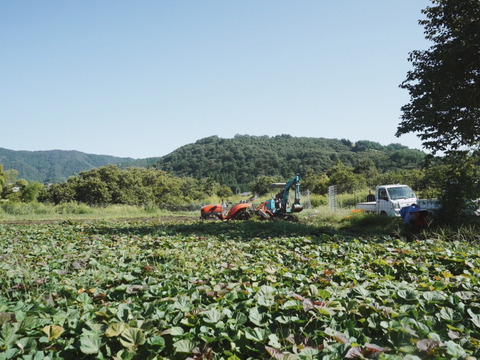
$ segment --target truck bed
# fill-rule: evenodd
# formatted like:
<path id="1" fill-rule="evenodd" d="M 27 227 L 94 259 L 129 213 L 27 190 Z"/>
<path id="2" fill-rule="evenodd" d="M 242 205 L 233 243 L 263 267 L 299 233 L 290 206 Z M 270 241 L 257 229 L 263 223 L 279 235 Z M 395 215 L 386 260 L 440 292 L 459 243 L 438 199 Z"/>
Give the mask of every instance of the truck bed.
<path id="1" fill-rule="evenodd" d="M 356 205 L 356 209 L 363 210 L 366 212 L 376 212 L 376 202 L 374 201 L 372 202 L 367 202 L 357 203 Z"/>

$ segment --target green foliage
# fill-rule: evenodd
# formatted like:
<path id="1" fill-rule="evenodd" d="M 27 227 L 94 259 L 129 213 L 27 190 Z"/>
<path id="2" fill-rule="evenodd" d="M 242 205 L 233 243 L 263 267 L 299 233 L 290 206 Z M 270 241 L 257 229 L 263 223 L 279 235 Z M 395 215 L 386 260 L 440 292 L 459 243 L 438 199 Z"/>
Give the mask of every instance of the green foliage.
<path id="1" fill-rule="evenodd" d="M 328 173 L 329 181 L 329 185 L 337 185 L 339 188 L 338 192 L 353 192 L 354 189 L 361 188 L 366 186 L 366 178 L 359 174 L 355 174 L 352 167 L 345 166 L 339 159 L 336 164 Z"/>
<path id="2" fill-rule="evenodd" d="M 441 179 L 443 182 L 443 191 L 439 198 L 441 205 L 441 209 L 439 212 L 440 221 L 445 224 L 457 224 L 462 222 L 463 218 L 478 208 L 479 204 L 474 204 L 473 200 L 480 198 L 480 168 L 477 163 L 479 159 L 475 156 L 471 156 L 468 152 L 455 152 L 444 158 L 444 163 L 443 172 Z"/>
<path id="3" fill-rule="evenodd" d="M 18 202 L 13 202 L 9 201 L 1 204 L 0 207 L 2 213 L 7 215 L 11 215 L 15 217 L 27 216 L 40 215 L 52 214 L 56 211 L 50 206 L 40 203 L 34 203 L 36 202 L 26 204 Z"/>
<path id="4" fill-rule="evenodd" d="M 37 182 L 31 182 L 26 185 L 24 191 L 23 189 L 22 197 L 22 201 L 27 202 L 36 202 L 39 197 L 41 193 L 44 189 L 44 185 Z"/>
<path id="5" fill-rule="evenodd" d="M 16 177 L 16 172 L 10 171 L 10 175 L 7 180 L 7 184 L 5 185 L 0 193 L 0 198 L 12 202 L 30 201 L 35 201 L 39 194 L 42 189 L 41 184 L 32 184 L 30 187 L 28 183 L 25 179 L 21 179 L 13 181 Z"/>
<path id="6" fill-rule="evenodd" d="M 480 2 L 476 0 L 432 0 L 432 5 L 422 11 L 427 17 L 419 22 L 425 29 L 425 38 L 433 43 L 429 50 L 411 52 L 409 60 L 415 68 L 407 73 L 407 79 L 400 85 L 410 93 L 410 103 L 402 107 L 402 121 L 398 127 L 397 136 L 412 132 L 417 133 L 422 140 L 425 147 L 434 151 L 455 151 L 466 147 L 477 149 L 480 141 L 480 82 L 479 78 L 480 66 Z"/>
<path id="7" fill-rule="evenodd" d="M 6 178 L 2 163 L 1 165 L 0 163 L 0 193 L 2 193 L 3 187 L 4 186 L 6 185 Z"/>
<path id="8" fill-rule="evenodd" d="M 356 145 L 347 140 L 316 138 L 295 137 L 284 135 L 272 137 L 260 136 L 237 135 L 232 139 L 225 139 L 214 136 L 199 140 L 193 144 L 186 145 L 159 159 L 155 167 L 176 175 L 192 177 L 197 179 L 210 178 L 221 184 L 243 191 L 250 190 L 250 184 L 261 176 L 265 176 L 282 179 L 289 179 L 297 173 L 301 174 L 302 178 L 306 177 L 308 171 L 318 174 L 322 174 L 334 167 L 339 159 L 345 166 L 357 169 L 361 169 L 366 160 L 374 171 L 382 172 L 404 167 L 418 167 L 420 163 L 414 164 L 415 158 L 405 146 L 394 144 L 386 146 L 367 141 L 359 141 Z M 314 191 L 321 192 L 321 187 Z M 354 171 L 358 174 L 364 173 Z"/>
<path id="9" fill-rule="evenodd" d="M 111 165 L 104 167 L 96 168 L 85 172 L 81 172 L 78 177 L 73 177 L 61 184 L 54 184 L 48 188 L 41 200 L 57 204 L 75 202 L 85 203 L 90 205 L 105 206 L 111 204 L 142 205 L 153 203 L 157 206 L 166 206 L 174 204 L 183 204 L 201 199 L 204 195 L 198 181 L 190 178 L 177 178 L 162 171 L 151 169 L 135 168 L 120 169 L 116 166 Z"/>
<path id="10" fill-rule="evenodd" d="M 324 206 L 328 205 L 328 196 L 326 195 L 320 195 L 316 194 L 310 196 L 310 203 L 313 208 L 317 208 L 321 206 Z"/>
<path id="11" fill-rule="evenodd" d="M 274 177 L 262 175 L 258 177 L 250 183 L 250 187 L 249 189 L 252 194 L 256 194 L 260 196 L 271 193 L 270 192 L 270 184 L 275 183 L 276 181 Z"/>
<path id="12" fill-rule="evenodd" d="M 478 244 L 461 241 L 449 242 L 440 236 L 407 242 L 395 237 L 357 237 L 322 231 L 317 225 L 252 222 L 230 223 L 190 222 L 184 223 L 144 222 L 103 222 L 78 222 L 26 225 L 0 225 L 0 243 L 2 265 L 0 271 L 0 353 L 1 358 L 116 359 L 271 359 L 336 359 L 351 358 L 416 359 L 420 358 L 445 359 L 478 357 L 480 333 L 479 281 L 480 265 Z M 389 219 L 366 216 L 347 220 L 359 227 Z"/>
<path id="13" fill-rule="evenodd" d="M 329 179 L 326 174 L 320 174 L 316 173 L 311 169 L 307 169 L 306 174 L 302 178 L 301 188 L 310 190 L 314 194 L 323 195 L 328 193 Z"/>
<path id="14" fill-rule="evenodd" d="M 233 196 L 233 192 L 230 187 L 229 187 L 225 185 L 220 185 L 217 190 L 216 193 L 217 196 L 221 198 L 227 198 Z"/>

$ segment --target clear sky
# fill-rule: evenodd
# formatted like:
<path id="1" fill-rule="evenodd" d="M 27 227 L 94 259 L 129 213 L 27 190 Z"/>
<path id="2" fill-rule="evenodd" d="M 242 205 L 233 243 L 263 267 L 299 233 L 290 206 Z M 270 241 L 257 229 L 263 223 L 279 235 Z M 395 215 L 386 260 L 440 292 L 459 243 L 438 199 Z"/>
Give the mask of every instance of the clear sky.
<path id="1" fill-rule="evenodd" d="M 408 92 L 399 88 L 412 64 L 407 61 L 409 51 L 430 47 L 417 20 L 423 18 L 421 10 L 432 3 L 427 0 L 246 0 L 236 1 L 214 0 L 81 0 L 0 0 L 0 147 L 15 150 L 77 150 L 88 153 L 140 158 L 166 155 L 181 146 L 211 135 L 229 139 L 237 134 L 302 136 L 375 141 L 383 144 L 398 143 L 421 149 L 420 140 L 413 134 L 398 138 L 394 137 L 401 113 L 400 108 L 409 101 Z"/>

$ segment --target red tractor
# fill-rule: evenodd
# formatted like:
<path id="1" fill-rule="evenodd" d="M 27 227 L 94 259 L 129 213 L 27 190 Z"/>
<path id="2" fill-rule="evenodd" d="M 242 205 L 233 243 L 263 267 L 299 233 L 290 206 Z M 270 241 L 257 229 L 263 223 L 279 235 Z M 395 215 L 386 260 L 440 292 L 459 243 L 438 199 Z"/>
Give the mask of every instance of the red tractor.
<path id="1" fill-rule="evenodd" d="M 239 203 L 234 205 L 229 209 L 231 202 L 227 201 L 227 203 L 208 205 L 203 206 L 201 209 L 201 219 L 208 220 L 246 220 L 250 219 L 254 212 L 250 201 L 253 201 L 253 197 L 247 201 L 243 201 Z"/>

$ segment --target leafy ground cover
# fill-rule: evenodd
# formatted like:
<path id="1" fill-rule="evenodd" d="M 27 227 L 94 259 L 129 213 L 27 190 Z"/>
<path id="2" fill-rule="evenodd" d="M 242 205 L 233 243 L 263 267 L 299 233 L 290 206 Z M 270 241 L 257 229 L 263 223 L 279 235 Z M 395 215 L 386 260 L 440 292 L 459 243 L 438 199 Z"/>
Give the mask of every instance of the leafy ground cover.
<path id="1" fill-rule="evenodd" d="M 480 356 L 480 247 L 474 243 L 429 239 L 406 241 L 394 236 L 353 237 L 306 224 L 242 222 L 228 223 L 138 221 L 120 222 L 97 221 L 93 222 L 68 221 L 60 223 L 0 225 L 0 359 L 18 358 L 29 359 L 101 359 L 105 358 L 128 359 L 353 359 L 372 358 L 395 359 L 462 359 Z"/>

